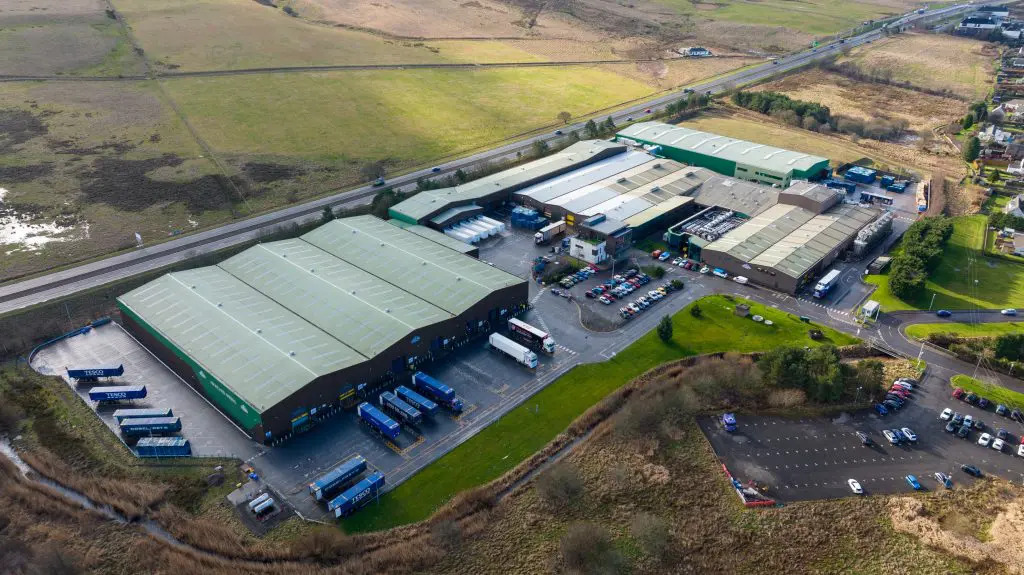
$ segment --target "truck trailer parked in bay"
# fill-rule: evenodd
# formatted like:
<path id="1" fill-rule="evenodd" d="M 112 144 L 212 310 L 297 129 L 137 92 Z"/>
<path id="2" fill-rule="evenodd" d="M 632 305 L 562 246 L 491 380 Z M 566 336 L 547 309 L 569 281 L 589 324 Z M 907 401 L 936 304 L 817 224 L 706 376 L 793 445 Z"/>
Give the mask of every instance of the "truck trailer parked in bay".
<path id="1" fill-rule="evenodd" d="M 358 454 L 343 463 L 339 466 L 309 484 L 309 493 L 314 496 L 316 500 L 323 500 L 333 492 L 344 487 L 367 469 L 367 460 Z"/>
<path id="2" fill-rule="evenodd" d="M 560 220 L 549 224 L 539 229 L 535 234 L 535 243 L 539 245 L 544 244 L 548 242 L 559 234 L 565 231 L 567 227 L 566 220 Z"/>
<path id="3" fill-rule="evenodd" d="M 81 368 L 74 369 L 68 368 L 67 373 L 68 377 L 79 382 L 95 382 L 101 377 L 109 378 L 122 376 L 124 372 L 123 364 L 116 366 Z"/>
<path id="4" fill-rule="evenodd" d="M 188 440 L 181 437 L 142 437 L 134 446 L 139 457 L 187 457 L 191 456 L 191 448 Z"/>
<path id="5" fill-rule="evenodd" d="M 147 391 L 145 386 L 133 385 L 127 386 L 92 387 L 88 392 L 90 401 L 105 402 L 126 400 L 141 399 L 146 397 Z"/>
<path id="6" fill-rule="evenodd" d="M 361 421 L 376 432 L 391 440 L 396 439 L 401 431 L 400 425 L 368 402 L 363 402 L 357 406 L 357 413 Z"/>
<path id="7" fill-rule="evenodd" d="M 141 418 L 168 417 L 173 416 L 173 411 L 169 408 L 129 408 L 114 410 L 113 417 L 118 424 L 126 419 Z"/>
<path id="8" fill-rule="evenodd" d="M 379 472 L 375 472 L 348 489 L 328 503 L 328 509 L 334 512 L 336 518 L 344 517 L 356 511 L 374 499 L 386 482 L 384 475 Z"/>
<path id="9" fill-rule="evenodd" d="M 384 391 L 379 396 L 380 403 L 385 412 L 398 418 L 402 424 L 411 425 L 419 425 L 422 421 L 422 414 L 415 408 L 401 399 L 395 393 L 388 391 Z"/>
<path id="10" fill-rule="evenodd" d="M 434 378 L 422 372 L 417 372 L 412 375 L 412 383 L 415 388 L 428 396 L 441 405 L 454 412 L 458 413 L 462 411 L 464 407 L 463 401 L 457 397 L 453 389 Z"/>
<path id="11" fill-rule="evenodd" d="M 538 364 L 538 359 L 536 353 L 524 346 L 498 333 L 492 333 L 489 337 L 489 343 L 492 348 L 501 352 L 511 357 L 521 364 L 532 369 L 536 368 Z"/>
<path id="12" fill-rule="evenodd" d="M 533 348 L 540 349 L 549 354 L 554 354 L 555 350 L 555 341 L 548 333 L 525 322 L 517 318 L 510 318 L 508 321 L 508 328 L 513 337 L 528 346 Z"/>
<path id="13" fill-rule="evenodd" d="M 127 419 L 121 422 L 119 425 L 121 433 L 127 437 L 140 437 L 154 435 L 162 435 L 174 433 L 181 431 L 182 427 L 180 418 L 176 417 L 159 417 L 157 418 L 149 418 Z"/>
<path id="14" fill-rule="evenodd" d="M 438 405 L 433 401 L 405 386 L 398 386 L 395 390 L 395 394 L 400 398 L 417 409 L 422 413 L 428 415 L 432 415 L 438 410 Z"/>

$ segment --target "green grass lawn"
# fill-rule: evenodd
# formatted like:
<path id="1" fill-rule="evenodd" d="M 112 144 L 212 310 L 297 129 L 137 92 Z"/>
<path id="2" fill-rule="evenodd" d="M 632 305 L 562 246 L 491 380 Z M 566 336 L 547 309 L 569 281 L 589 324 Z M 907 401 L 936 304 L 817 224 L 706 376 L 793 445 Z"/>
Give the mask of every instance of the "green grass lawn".
<path id="1" fill-rule="evenodd" d="M 773 321 L 776 325 L 768 326 L 733 315 L 734 303 L 721 296 L 710 296 L 697 301 L 703 312 L 701 319 L 693 318 L 687 308 L 673 316 L 674 336 L 670 343 L 662 343 L 653 330 L 640 338 L 609 361 L 578 366 L 482 431 L 426 468 L 381 499 L 380 503 L 344 521 L 344 529 L 349 532 L 380 530 L 424 519 L 459 492 L 483 484 L 500 476 L 543 447 L 580 415 L 607 395 L 650 368 L 678 358 L 719 351 L 747 352 L 770 349 L 782 345 L 820 345 L 824 343 L 847 346 L 857 339 L 822 326 L 825 339 L 815 342 L 808 337 L 808 326 L 795 316 L 751 302 L 751 311 Z"/>
<path id="2" fill-rule="evenodd" d="M 906 336 L 922 339 L 933 333 L 954 333 L 966 337 L 984 337 L 997 336 L 1009 333 L 1019 333 L 1024 331 L 1024 323 L 1018 322 L 1007 322 L 1003 323 L 984 323 L 978 324 L 954 323 L 916 324 L 905 327 Z"/>
<path id="3" fill-rule="evenodd" d="M 865 280 L 879 287 L 870 298 L 881 303 L 883 311 L 927 309 L 934 293 L 935 299 L 931 309 L 972 309 L 977 308 L 992 309 L 1016 306 L 1024 301 L 1024 266 L 1000 259 L 983 256 L 982 251 L 987 219 L 982 215 L 954 217 L 954 232 L 949 241 L 941 261 L 926 283 L 925 291 L 912 301 L 903 301 L 891 294 L 888 288 L 888 273 L 867 276 Z M 900 249 L 898 245 L 892 253 Z"/>
<path id="4" fill-rule="evenodd" d="M 959 374 L 952 377 L 951 382 L 952 387 L 958 387 L 986 398 L 996 404 L 1001 404 L 1011 407 L 1024 408 L 1024 394 L 996 385 L 981 381 L 966 375 Z"/>
<path id="5" fill-rule="evenodd" d="M 698 9 L 691 0 L 659 0 L 664 4 L 684 13 L 690 14 L 697 18 L 704 17 L 714 20 L 722 20 L 748 24 L 783 27 L 800 32 L 816 35 L 828 35 L 858 26 L 864 21 L 895 14 L 897 10 L 869 2 L 842 0 L 810 0 L 799 2 L 788 0 L 724 0 L 702 3 Z"/>

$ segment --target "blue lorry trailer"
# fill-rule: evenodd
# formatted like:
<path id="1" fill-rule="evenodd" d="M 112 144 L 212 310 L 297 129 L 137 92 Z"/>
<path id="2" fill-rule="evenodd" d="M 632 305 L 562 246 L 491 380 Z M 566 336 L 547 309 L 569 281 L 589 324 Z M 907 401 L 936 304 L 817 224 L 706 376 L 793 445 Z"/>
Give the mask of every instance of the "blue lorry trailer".
<path id="1" fill-rule="evenodd" d="M 363 402 L 357 406 L 357 412 L 362 422 L 386 437 L 392 440 L 397 438 L 401 429 L 398 423 L 393 420 L 368 402 Z"/>
<path id="2" fill-rule="evenodd" d="M 142 437 L 134 446 L 139 457 L 187 457 L 191 456 L 191 448 L 188 440 L 181 437 Z"/>
<path id="3" fill-rule="evenodd" d="M 370 475 L 329 502 L 328 509 L 334 511 L 335 517 L 340 518 L 349 515 L 371 501 L 385 484 L 385 476 L 377 471 Z"/>
<path id="4" fill-rule="evenodd" d="M 89 390 L 88 394 L 91 401 L 113 401 L 139 399 L 145 398 L 147 394 L 145 386 L 133 385 L 129 386 L 94 387 Z"/>
<path id="5" fill-rule="evenodd" d="M 117 377 L 123 375 L 124 371 L 123 364 L 116 366 L 94 367 L 89 368 L 67 369 L 67 374 L 69 378 L 82 381 L 95 381 L 100 377 Z"/>
<path id="6" fill-rule="evenodd" d="M 877 171 L 859 166 L 853 166 L 844 173 L 844 178 L 847 180 L 863 183 L 873 183 L 875 180 L 877 175 Z"/>
<path id="7" fill-rule="evenodd" d="M 126 409 L 119 409 L 113 412 L 113 418 L 119 423 L 126 419 L 138 418 L 170 417 L 174 415 L 170 408 L 130 408 Z"/>
<path id="8" fill-rule="evenodd" d="M 309 484 L 309 493 L 314 496 L 316 500 L 321 500 L 332 492 L 344 486 L 353 479 L 366 470 L 367 466 L 366 459 L 359 455 L 356 455 L 339 466 Z"/>
<path id="9" fill-rule="evenodd" d="M 856 182 L 829 179 L 822 182 L 829 188 L 842 190 L 846 193 L 851 193 L 856 191 Z"/>
<path id="10" fill-rule="evenodd" d="M 455 392 L 452 388 L 442 383 L 436 379 L 422 372 L 417 372 L 412 375 L 412 383 L 415 388 L 443 406 L 456 412 L 461 412 L 464 406 L 462 400 L 455 396 Z"/>
<path id="11" fill-rule="evenodd" d="M 384 391 L 379 396 L 379 401 L 385 412 L 392 414 L 396 417 L 404 424 L 418 425 L 422 420 L 422 415 L 418 410 L 406 402 L 390 391 Z"/>
<path id="12" fill-rule="evenodd" d="M 182 427 L 180 418 L 176 417 L 164 417 L 162 418 L 150 418 L 128 419 L 120 423 L 120 429 L 123 435 L 130 437 L 135 437 L 173 433 L 181 431 Z"/>
<path id="13" fill-rule="evenodd" d="M 429 415 L 433 415 L 437 410 L 438 406 L 435 402 L 404 386 L 398 386 L 395 390 L 395 394 L 402 399 L 417 409 L 422 413 Z"/>

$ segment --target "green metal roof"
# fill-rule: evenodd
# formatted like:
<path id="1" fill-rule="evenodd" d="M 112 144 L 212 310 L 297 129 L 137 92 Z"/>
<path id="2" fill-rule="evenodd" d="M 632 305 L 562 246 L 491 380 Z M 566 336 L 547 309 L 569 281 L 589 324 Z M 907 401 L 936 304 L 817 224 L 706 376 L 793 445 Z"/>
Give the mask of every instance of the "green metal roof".
<path id="1" fill-rule="evenodd" d="M 120 297 L 119 301 L 165 338 L 177 346 L 239 397 L 261 412 L 282 400 L 316 377 L 357 364 L 366 358 L 219 267 L 213 266 L 167 274 Z"/>
<path id="2" fill-rule="evenodd" d="M 463 313 L 493 291 L 525 281 L 441 244 L 437 232 L 431 239 L 368 215 L 332 221 L 300 238 L 257 245 L 215 266 L 167 274 L 118 298 L 121 304 L 252 407 L 262 413 L 318 377 L 364 362 L 417 330 Z"/>
<path id="3" fill-rule="evenodd" d="M 356 266 L 454 315 L 460 314 L 494 291 L 522 282 L 522 279 L 470 257 L 465 256 L 423 237 L 402 230 L 372 216 L 360 216 L 332 221 L 302 236 L 303 240 Z"/>
<path id="4" fill-rule="evenodd" d="M 776 204 L 705 247 L 705 251 L 724 252 L 753 266 L 768 267 L 794 278 L 800 277 L 856 233 L 878 215 L 878 210 L 845 204 L 840 205 L 820 215 L 801 207 L 784 204 Z"/>
<path id="5" fill-rule="evenodd" d="M 658 122 L 641 122 L 629 126 L 618 132 L 617 136 L 690 151 L 695 153 L 765 169 L 772 172 L 786 174 L 793 170 L 808 171 L 823 162 L 828 163 L 827 158 L 746 141 Z"/>
<path id="6" fill-rule="evenodd" d="M 393 219 L 387 221 L 389 224 L 394 225 L 404 230 L 418 235 L 441 245 L 460 252 L 460 253 L 467 254 L 474 252 L 478 249 L 474 246 L 458 240 L 433 229 L 420 225 L 410 224 Z"/>
<path id="7" fill-rule="evenodd" d="M 590 140 L 575 143 L 562 151 L 516 167 L 454 187 L 421 192 L 390 208 L 389 213 L 394 217 L 417 223 L 455 205 L 471 203 L 498 193 L 513 191 L 563 172 L 626 151 L 625 145 L 601 140 Z"/>

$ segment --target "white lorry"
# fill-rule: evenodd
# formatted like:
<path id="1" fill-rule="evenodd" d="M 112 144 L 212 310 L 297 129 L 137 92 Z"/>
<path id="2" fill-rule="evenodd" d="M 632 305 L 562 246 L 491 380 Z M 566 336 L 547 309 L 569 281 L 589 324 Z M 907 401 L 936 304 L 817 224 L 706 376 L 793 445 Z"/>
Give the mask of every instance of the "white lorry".
<path id="1" fill-rule="evenodd" d="M 516 342 L 498 333 L 492 333 L 489 337 L 489 343 L 491 347 L 510 356 L 519 363 L 532 369 L 536 368 L 538 364 L 538 358 L 535 352 Z"/>

